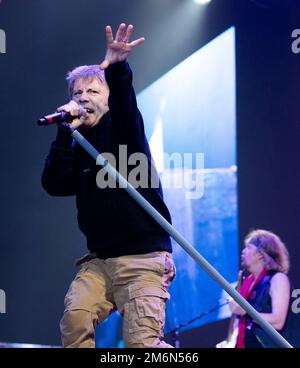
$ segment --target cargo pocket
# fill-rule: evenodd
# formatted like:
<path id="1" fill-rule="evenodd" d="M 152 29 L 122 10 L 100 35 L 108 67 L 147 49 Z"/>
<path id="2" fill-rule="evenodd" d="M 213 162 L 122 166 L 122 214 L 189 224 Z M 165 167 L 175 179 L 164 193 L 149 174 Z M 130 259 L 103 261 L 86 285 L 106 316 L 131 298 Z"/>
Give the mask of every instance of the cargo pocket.
<path id="1" fill-rule="evenodd" d="M 130 290 L 130 297 L 129 302 L 126 303 L 124 307 L 124 339 L 127 346 L 130 345 L 140 344 L 145 341 L 154 340 L 159 341 L 163 336 L 163 330 L 165 322 L 165 303 L 168 298 L 169 300 L 169 293 L 157 287 L 147 287 L 136 290 Z"/>

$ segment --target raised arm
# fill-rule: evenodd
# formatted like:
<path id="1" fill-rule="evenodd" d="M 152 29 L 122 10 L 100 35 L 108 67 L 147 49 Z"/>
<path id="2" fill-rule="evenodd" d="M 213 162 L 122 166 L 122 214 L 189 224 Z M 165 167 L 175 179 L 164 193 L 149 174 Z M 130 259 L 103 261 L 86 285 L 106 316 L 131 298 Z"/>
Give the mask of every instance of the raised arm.
<path id="1" fill-rule="evenodd" d="M 130 136 L 132 137 L 138 134 L 141 138 L 144 134 L 143 120 L 137 107 L 135 92 L 132 83 L 132 72 L 126 60 L 129 55 L 134 48 L 144 42 L 144 37 L 138 38 L 137 40 L 130 42 L 133 31 L 133 25 L 127 26 L 123 23 L 119 26 L 114 39 L 111 27 L 107 25 L 106 30 L 107 49 L 105 58 L 99 67 L 105 70 L 105 77 L 110 91 L 108 103 L 111 115 L 113 119 L 113 129 L 116 129 L 121 140 L 124 141 Z"/>

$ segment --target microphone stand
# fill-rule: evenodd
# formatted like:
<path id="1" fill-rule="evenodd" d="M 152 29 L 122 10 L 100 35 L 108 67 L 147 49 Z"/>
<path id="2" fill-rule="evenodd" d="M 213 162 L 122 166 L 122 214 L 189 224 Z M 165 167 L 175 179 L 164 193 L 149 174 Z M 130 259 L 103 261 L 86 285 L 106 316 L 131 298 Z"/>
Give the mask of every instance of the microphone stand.
<path id="1" fill-rule="evenodd" d="M 261 317 L 259 314 L 230 284 L 201 254 L 197 251 L 195 247 L 186 240 L 161 214 L 116 170 L 111 165 L 76 129 L 74 130 L 67 124 L 63 124 L 70 132 L 72 136 L 83 148 L 88 153 L 96 160 L 97 164 L 101 165 L 107 172 L 110 177 L 118 183 L 120 188 L 124 188 L 129 195 L 167 232 L 207 273 L 245 310 L 270 337 L 275 342 L 281 347 L 292 348 L 292 347 L 271 325 L 271 324 Z"/>
<path id="2" fill-rule="evenodd" d="M 201 319 L 207 315 L 208 315 L 229 304 L 229 301 L 223 302 L 225 303 L 220 304 L 205 312 L 203 312 L 199 315 L 186 322 L 181 323 L 178 325 L 173 329 L 167 332 L 166 335 L 172 335 L 172 339 L 174 347 L 176 348 L 180 348 L 179 336 L 179 332 L 182 328 L 187 326 L 191 324 L 197 320 Z"/>

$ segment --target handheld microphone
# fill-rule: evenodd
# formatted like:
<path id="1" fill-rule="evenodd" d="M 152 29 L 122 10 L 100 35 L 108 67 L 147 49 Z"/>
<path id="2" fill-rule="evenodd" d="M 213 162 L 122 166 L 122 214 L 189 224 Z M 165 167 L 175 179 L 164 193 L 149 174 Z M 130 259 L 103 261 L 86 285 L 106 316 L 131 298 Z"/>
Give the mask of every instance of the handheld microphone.
<path id="1" fill-rule="evenodd" d="M 64 112 L 64 111 L 41 117 L 43 118 L 38 119 L 37 124 L 40 126 L 48 126 L 53 124 L 57 124 L 61 123 L 66 122 L 68 123 L 73 121 L 74 119 L 79 118 L 84 115 L 85 111 L 82 107 L 79 112 L 78 115 L 74 116 L 69 112 Z"/>

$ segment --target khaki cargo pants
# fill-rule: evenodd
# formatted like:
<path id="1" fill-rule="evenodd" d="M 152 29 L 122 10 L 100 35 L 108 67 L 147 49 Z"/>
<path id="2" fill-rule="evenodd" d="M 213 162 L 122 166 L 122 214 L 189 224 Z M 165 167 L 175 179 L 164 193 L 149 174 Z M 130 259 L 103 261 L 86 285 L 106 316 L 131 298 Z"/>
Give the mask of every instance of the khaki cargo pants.
<path id="1" fill-rule="evenodd" d="M 60 323 L 63 347 L 82 347 L 90 348 L 95 347 L 94 335 L 96 325 L 102 322 L 117 309 L 123 317 L 123 336 L 125 347 L 163 347 L 173 347 L 162 341 L 165 321 L 165 301 L 171 298 L 167 290 L 175 275 L 175 269 L 171 253 L 159 251 L 141 255 L 134 255 L 103 259 L 96 258 L 85 261 L 83 256 L 81 268 L 70 286 L 65 298 L 65 308 L 63 317 Z"/>

